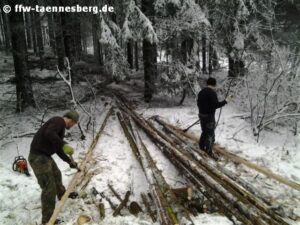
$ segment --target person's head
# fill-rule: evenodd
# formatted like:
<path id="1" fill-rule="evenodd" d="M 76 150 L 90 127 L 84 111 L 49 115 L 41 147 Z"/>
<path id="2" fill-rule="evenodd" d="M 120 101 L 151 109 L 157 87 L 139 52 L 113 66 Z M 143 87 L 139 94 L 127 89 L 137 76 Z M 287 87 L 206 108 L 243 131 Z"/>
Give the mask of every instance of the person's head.
<path id="1" fill-rule="evenodd" d="M 79 114 L 75 111 L 70 111 L 68 112 L 63 116 L 66 126 L 67 129 L 69 129 L 73 127 L 77 122 L 78 124 L 79 118 Z"/>
<path id="2" fill-rule="evenodd" d="M 215 88 L 216 86 L 216 79 L 214 78 L 210 77 L 206 80 L 208 81 L 206 82 L 208 87 Z"/>

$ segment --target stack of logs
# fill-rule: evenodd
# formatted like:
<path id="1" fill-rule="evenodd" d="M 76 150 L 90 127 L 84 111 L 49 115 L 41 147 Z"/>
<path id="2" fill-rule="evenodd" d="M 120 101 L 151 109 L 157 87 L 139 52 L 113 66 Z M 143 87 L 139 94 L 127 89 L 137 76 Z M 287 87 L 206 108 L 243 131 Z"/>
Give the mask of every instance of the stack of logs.
<path id="1" fill-rule="evenodd" d="M 288 219 L 284 218 L 272 209 L 270 204 L 266 198 L 246 182 L 220 167 L 203 153 L 192 146 L 181 136 L 164 125 L 162 121 L 155 119 L 158 123 L 164 126 L 163 130 L 159 129 L 153 124 L 137 114 L 132 108 L 128 102 L 122 95 L 116 94 L 118 100 L 117 103 L 121 111 L 127 114 L 141 128 L 166 156 L 200 192 L 215 205 L 230 219 L 235 222 L 239 221 L 247 225 L 288 225 Z M 161 224 L 185 224 L 181 221 L 188 221 L 186 224 L 193 224 L 185 210 L 179 205 L 173 198 L 173 193 L 167 190 L 169 189 L 164 180 L 160 180 L 159 184 L 166 184 L 158 188 L 153 184 L 155 196 L 158 196 L 157 203 L 160 208 L 166 209 L 166 215 L 160 215 Z M 149 182 L 154 181 L 151 179 L 162 179 L 158 170 L 152 163 L 151 157 L 141 139 L 134 136 L 133 130 L 127 119 L 118 114 L 121 123 L 124 131 L 128 139 L 131 139 L 130 143 L 131 147 L 135 142 L 139 141 L 139 146 L 133 146 L 137 150 L 135 154 L 143 168 L 151 168 L 153 178 L 147 176 Z M 169 218 L 173 223 L 164 223 L 162 218 L 171 217 L 175 216 L 175 219 Z M 145 157 L 142 157 L 140 151 L 142 149 Z"/>

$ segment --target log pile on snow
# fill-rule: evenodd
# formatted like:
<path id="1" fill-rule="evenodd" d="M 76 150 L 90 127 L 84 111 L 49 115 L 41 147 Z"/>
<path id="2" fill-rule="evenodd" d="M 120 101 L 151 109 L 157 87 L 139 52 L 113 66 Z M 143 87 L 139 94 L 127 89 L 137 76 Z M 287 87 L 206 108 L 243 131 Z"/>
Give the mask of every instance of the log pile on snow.
<path id="1" fill-rule="evenodd" d="M 244 181 L 234 176 L 230 176 L 229 172 L 217 166 L 215 162 L 204 154 L 193 147 L 182 138 L 164 130 L 159 129 L 139 115 L 133 110 L 128 102 L 123 96 L 116 94 L 119 108 L 135 121 L 135 122 L 149 137 L 160 149 L 165 155 L 183 174 L 200 192 L 231 220 L 236 222 L 237 220 L 248 225 L 285 225 L 289 224 L 287 219 L 283 217 L 273 210 L 266 199 L 261 195 L 257 195 L 258 191 L 248 187 Z M 169 187 L 166 187 L 164 194 L 156 193 L 157 197 L 169 199 L 166 194 Z M 176 218 L 181 215 L 178 211 L 174 211 Z M 151 166 L 150 160 L 146 160 Z M 168 209 L 168 206 L 160 208 Z M 139 157 L 140 153 L 135 155 Z M 160 221 L 163 218 L 159 217 Z"/>

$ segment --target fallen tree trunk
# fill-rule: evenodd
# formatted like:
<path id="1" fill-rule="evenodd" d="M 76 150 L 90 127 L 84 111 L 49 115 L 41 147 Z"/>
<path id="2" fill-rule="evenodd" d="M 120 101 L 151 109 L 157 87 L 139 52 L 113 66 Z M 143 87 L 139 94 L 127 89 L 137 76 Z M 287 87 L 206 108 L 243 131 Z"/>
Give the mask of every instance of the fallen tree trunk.
<path id="1" fill-rule="evenodd" d="M 82 162 L 80 166 L 81 171 L 79 171 L 75 174 L 70 183 L 66 191 L 60 201 L 58 205 L 55 209 L 50 219 L 47 224 L 48 225 L 53 225 L 64 205 L 68 197 L 71 192 L 75 187 L 77 183 L 79 178 L 81 177 L 82 173 L 85 169 L 87 163 L 92 156 L 94 149 L 106 125 L 108 119 L 112 113 L 112 108 L 110 108 L 106 115 L 106 116 L 94 140 L 90 146 L 86 154 L 85 158 Z"/>

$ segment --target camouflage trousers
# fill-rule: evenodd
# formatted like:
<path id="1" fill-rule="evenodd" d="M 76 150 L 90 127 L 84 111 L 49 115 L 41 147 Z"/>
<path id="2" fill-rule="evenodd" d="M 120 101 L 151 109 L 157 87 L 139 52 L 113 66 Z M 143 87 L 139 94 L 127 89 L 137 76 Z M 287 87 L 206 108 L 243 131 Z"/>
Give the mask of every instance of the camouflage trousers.
<path id="1" fill-rule="evenodd" d="M 41 195 L 42 211 L 42 224 L 46 224 L 51 217 L 55 207 L 56 195 L 60 200 L 65 192 L 65 188 L 62 183 L 62 177 L 61 173 L 54 160 L 50 156 L 39 154 L 30 153 L 28 158 L 31 166 L 36 177 L 39 185 L 42 191 Z"/>

